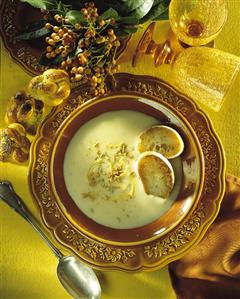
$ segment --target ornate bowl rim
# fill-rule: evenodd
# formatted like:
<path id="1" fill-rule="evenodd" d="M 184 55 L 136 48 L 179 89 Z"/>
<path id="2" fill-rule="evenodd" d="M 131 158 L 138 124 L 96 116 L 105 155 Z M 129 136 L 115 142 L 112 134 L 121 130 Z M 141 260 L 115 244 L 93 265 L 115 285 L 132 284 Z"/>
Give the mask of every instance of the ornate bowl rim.
<path id="1" fill-rule="evenodd" d="M 205 177 L 202 194 L 199 201 L 188 216 L 169 233 L 159 239 L 150 241 L 146 244 L 138 244 L 122 246 L 104 244 L 79 232 L 71 223 L 65 221 L 49 192 L 48 180 L 46 176 L 47 156 L 51 147 L 52 138 L 67 116 L 81 104 L 83 99 L 80 95 L 76 97 L 76 90 L 73 95 L 65 104 L 53 111 L 39 129 L 31 149 L 29 175 L 29 182 L 31 191 L 40 211 L 41 216 L 45 225 L 53 234 L 58 243 L 69 249 L 85 262 L 96 268 L 103 270 L 119 270 L 133 272 L 155 270 L 183 256 L 190 248 L 198 243 L 204 235 L 206 231 L 217 215 L 225 189 L 225 158 L 221 143 L 217 136 L 209 119 L 191 100 L 180 93 L 166 83 L 154 77 L 134 75 L 120 73 L 115 76 L 116 86 L 112 88 L 114 92 L 125 92 L 152 99 L 172 108 L 176 114 L 181 114 L 194 130 L 201 146 L 204 157 L 204 167 Z M 48 131 L 48 137 L 44 136 Z"/>

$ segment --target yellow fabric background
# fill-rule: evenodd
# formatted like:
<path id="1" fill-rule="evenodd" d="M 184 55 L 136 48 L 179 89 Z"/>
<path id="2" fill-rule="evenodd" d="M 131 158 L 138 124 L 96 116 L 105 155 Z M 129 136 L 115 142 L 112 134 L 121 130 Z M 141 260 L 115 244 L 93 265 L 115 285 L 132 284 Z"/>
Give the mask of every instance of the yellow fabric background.
<path id="1" fill-rule="evenodd" d="M 0 226 L 1 230 L 0 241 L 0 297 L 11 299 L 33 299 L 37 298 L 46 299 L 65 299 L 70 298 L 58 281 L 56 274 L 57 261 L 41 239 L 28 224 L 0 201 Z M 158 299 L 174 299 L 175 295 L 172 289 L 166 267 L 154 272 L 134 274 L 127 274 L 119 272 L 103 272 L 100 276 L 103 292 L 102 299 L 118 298 L 123 299 L 147 298 Z M 203 110 L 209 115 L 225 149 L 227 161 L 227 171 L 240 177 L 240 75 L 239 74 L 220 112 L 214 112 L 202 105 Z M 6 103 L 9 97 L 28 83 L 30 76 L 11 59 L 1 43 L 0 117 L 0 126 L 4 126 L 3 119 Z M 138 41 L 144 30 L 142 27 L 133 37 L 121 59 L 121 71 L 139 74 L 146 74 L 159 77 L 168 82 L 174 84 L 169 66 L 162 66 L 155 69 L 151 57 L 144 57 L 134 70 L 131 66 L 132 55 Z M 216 41 L 216 47 L 236 55 L 240 56 L 240 25 L 239 20 L 240 0 L 228 0 L 229 15 L 226 25 Z M 13 184 L 17 193 L 21 196 L 36 218 L 40 219 L 37 207 L 30 194 L 27 182 L 28 164 L 16 165 L 8 163 L 0 163 L 0 179 L 10 180 Z M 155 33 L 155 39 L 161 41 L 164 33 L 168 27 L 168 22 L 162 22 Z"/>

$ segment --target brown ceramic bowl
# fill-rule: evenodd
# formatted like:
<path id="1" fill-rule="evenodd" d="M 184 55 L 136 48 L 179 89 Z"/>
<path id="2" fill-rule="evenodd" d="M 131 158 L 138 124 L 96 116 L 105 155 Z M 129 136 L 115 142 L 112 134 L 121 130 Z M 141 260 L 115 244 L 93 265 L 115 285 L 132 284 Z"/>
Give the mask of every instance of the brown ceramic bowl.
<path id="1" fill-rule="evenodd" d="M 44 222 L 48 228 L 52 231 L 57 242 L 74 252 L 82 260 L 92 266 L 101 269 L 122 270 L 131 272 L 143 270 L 155 270 L 182 256 L 195 244 L 200 240 L 216 216 L 219 209 L 225 186 L 224 181 L 225 169 L 223 149 L 206 115 L 187 98 L 165 83 L 153 77 L 118 74 L 116 78 L 116 91 L 105 97 L 91 100 L 79 106 L 81 102 L 81 90 L 75 90 L 70 99 L 52 113 L 39 129 L 34 143 L 31 149 L 31 157 L 29 181 L 33 195 L 37 202 Z M 131 229 L 116 229 L 99 224 L 86 216 L 76 205 L 69 194 L 64 180 L 63 169 L 64 156 L 69 143 L 81 126 L 102 113 L 118 110 L 129 110 L 138 111 L 154 117 L 160 122 L 175 128 L 183 139 L 185 146 L 184 152 L 181 154 L 183 179 L 179 193 L 169 210 L 158 219 L 143 226 Z"/>
<path id="2" fill-rule="evenodd" d="M 184 119 L 169 107 L 142 97 L 121 94 L 105 97 L 95 101 L 89 102 L 80 107 L 72 113 L 70 117 L 64 122 L 54 138 L 53 145 L 51 149 L 48 167 L 49 177 L 49 183 L 52 195 L 57 199 L 58 203 L 66 217 L 70 219 L 80 231 L 89 236 L 108 243 L 121 244 L 131 243 L 132 244 L 141 244 L 165 234 L 172 229 L 187 216 L 191 208 L 196 205 L 200 197 L 204 179 L 203 165 L 203 155 L 195 133 Z M 131 229 L 114 229 L 97 223 L 85 215 L 77 206 L 69 194 L 65 183 L 63 166 L 65 154 L 69 144 L 76 132 L 87 122 L 105 112 L 114 111 L 120 110 L 131 110 L 140 112 L 152 116 L 161 124 L 166 124 L 176 129 L 181 135 L 184 141 L 185 147 L 184 151 L 181 156 L 183 176 L 182 184 L 178 195 L 172 206 L 165 214 L 155 221 L 144 226 Z"/>

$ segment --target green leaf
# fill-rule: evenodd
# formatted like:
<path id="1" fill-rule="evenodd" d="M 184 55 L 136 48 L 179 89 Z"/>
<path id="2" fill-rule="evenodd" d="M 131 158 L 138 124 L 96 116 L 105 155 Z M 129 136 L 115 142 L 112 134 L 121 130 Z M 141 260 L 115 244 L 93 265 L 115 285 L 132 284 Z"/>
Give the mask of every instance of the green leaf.
<path id="1" fill-rule="evenodd" d="M 27 40 L 34 39 L 47 35 L 50 31 L 44 27 L 43 28 L 32 31 L 27 32 L 20 34 L 17 36 L 16 37 L 17 40 Z"/>
<path id="2" fill-rule="evenodd" d="M 129 34 L 135 33 L 138 29 L 137 27 L 125 27 L 127 28 L 122 28 L 123 32 Z"/>
<path id="3" fill-rule="evenodd" d="M 105 48 L 106 45 L 104 44 L 100 46 L 98 45 L 100 44 L 95 44 L 95 46 L 92 46 L 90 50 L 91 50 L 91 53 L 100 55 L 100 54 L 104 54 Z"/>
<path id="4" fill-rule="evenodd" d="M 62 0 L 62 2 L 64 5 L 68 5 L 72 7 L 72 9 L 77 10 L 79 10 L 84 7 L 84 4 L 85 2 L 77 0 Z"/>
<path id="5" fill-rule="evenodd" d="M 68 58 L 70 59 L 74 59 L 78 54 L 83 52 L 83 49 L 78 47 L 77 46 L 76 50 L 73 50 L 70 54 L 69 52 Z"/>
<path id="6" fill-rule="evenodd" d="M 135 25 L 137 25 L 139 23 L 139 19 L 138 18 L 129 16 L 130 17 L 125 16 L 127 17 L 122 17 L 118 19 L 118 22 L 122 24 Z"/>
<path id="7" fill-rule="evenodd" d="M 69 53 L 68 58 L 70 59 L 74 59 L 75 57 L 75 51 L 71 51 L 73 52 Z"/>
<path id="8" fill-rule="evenodd" d="M 32 6 L 36 8 L 48 10 L 55 8 L 57 8 L 57 2 L 54 0 L 21 0 L 21 2 L 30 4 Z"/>
<path id="9" fill-rule="evenodd" d="M 100 12 L 104 12 L 110 8 L 116 9 L 115 10 L 119 13 L 121 13 L 122 3 L 117 0 L 95 0 L 94 2 L 96 6 Z"/>
<path id="10" fill-rule="evenodd" d="M 143 5 L 146 1 L 147 0 L 122 0 L 118 2 L 122 2 L 122 9 L 126 12 L 131 12 L 135 10 L 139 7 Z"/>
<path id="11" fill-rule="evenodd" d="M 164 20 L 168 20 L 169 18 L 169 9 L 166 10 L 166 11 L 159 16 L 153 19 L 153 21 Z"/>
<path id="12" fill-rule="evenodd" d="M 168 4 L 164 3 L 166 2 L 165 0 L 161 0 L 161 1 L 158 0 L 153 3 L 155 4 L 157 2 L 159 3 L 155 5 L 152 8 L 147 15 L 144 16 L 140 21 L 140 23 L 143 23 L 149 20 L 153 20 L 160 17 L 167 9 L 168 11 Z"/>
<path id="13" fill-rule="evenodd" d="M 43 66 L 51 66 L 58 65 L 62 62 L 63 58 L 59 55 L 54 58 L 50 58 L 50 59 L 46 57 L 46 52 L 44 52 L 41 56 L 39 60 L 39 64 Z"/>
<path id="14" fill-rule="evenodd" d="M 116 28 L 115 31 L 116 36 L 120 37 L 124 37 L 129 34 L 125 32 L 124 32 L 122 28 Z"/>
<path id="15" fill-rule="evenodd" d="M 134 11 L 131 14 L 131 16 L 135 17 L 139 19 L 143 18 L 150 10 L 151 9 L 154 2 L 154 0 L 145 0 L 145 2 L 139 7 Z"/>
<path id="16" fill-rule="evenodd" d="M 62 1 L 58 2 L 55 8 L 49 10 L 49 11 L 53 19 L 55 15 L 58 14 L 64 17 L 65 17 L 67 12 L 70 10 L 72 10 L 72 6 L 70 5 L 66 5 L 62 3 Z"/>
<path id="17" fill-rule="evenodd" d="M 118 19 L 119 16 L 117 11 L 115 9 L 111 8 L 109 8 L 109 9 L 105 11 L 102 15 L 100 15 L 99 19 L 104 19 L 102 20 L 110 19 L 115 18 L 113 19 Z"/>
<path id="18" fill-rule="evenodd" d="M 68 4 L 66 4 L 66 5 L 62 3 L 62 1 L 58 2 L 57 6 L 57 10 L 67 13 L 66 12 L 72 9 L 72 5 Z"/>
<path id="19" fill-rule="evenodd" d="M 71 10 L 66 13 L 66 17 L 69 19 L 72 24 L 81 23 L 85 22 L 86 21 L 82 13 L 80 12 L 82 11 L 73 10 Z"/>
<path id="20" fill-rule="evenodd" d="M 77 47 L 75 53 L 74 52 L 74 57 L 78 55 L 78 54 L 83 52 L 82 48 Z"/>
<path id="21" fill-rule="evenodd" d="M 48 59 L 46 56 L 46 52 L 44 52 L 41 56 L 39 60 L 39 64 L 43 66 L 47 66 L 51 65 L 51 63 L 52 59 Z"/>
<path id="22" fill-rule="evenodd" d="M 17 34 L 21 34 L 32 31 L 39 29 L 40 29 L 45 26 L 45 25 L 47 22 L 46 20 L 42 19 L 40 19 L 40 20 L 33 23 L 26 24 L 23 29 L 24 30 L 22 30 Z"/>
<path id="23" fill-rule="evenodd" d="M 50 9 L 52 10 L 49 10 L 51 16 L 53 19 L 55 15 L 58 14 L 62 16 L 63 17 L 67 16 L 66 15 L 66 12 L 60 10 L 54 9 Z"/>
<path id="24" fill-rule="evenodd" d="M 53 65 L 58 65 L 63 61 L 63 57 L 60 55 L 58 55 L 53 59 L 52 64 Z"/>

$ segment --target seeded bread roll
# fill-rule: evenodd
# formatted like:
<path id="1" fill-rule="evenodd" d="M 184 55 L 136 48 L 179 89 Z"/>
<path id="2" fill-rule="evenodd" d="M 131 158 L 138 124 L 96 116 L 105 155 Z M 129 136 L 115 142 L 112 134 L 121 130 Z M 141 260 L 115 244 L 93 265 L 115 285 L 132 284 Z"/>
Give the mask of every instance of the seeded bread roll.
<path id="1" fill-rule="evenodd" d="M 32 78 L 29 84 L 28 88 L 29 92 L 33 97 L 42 101 L 48 106 L 52 107 L 61 104 L 63 100 L 67 99 L 70 94 L 71 88 L 68 74 L 64 70 L 54 69 L 48 69 L 42 74 L 38 76 Z"/>
<path id="2" fill-rule="evenodd" d="M 138 159 L 137 164 L 138 173 L 143 185 L 146 194 L 150 194 L 156 196 L 164 198 L 168 198 L 173 188 L 175 179 L 173 169 L 169 161 L 164 157 L 160 154 L 152 151 L 148 151 L 141 154 Z"/>
<path id="3" fill-rule="evenodd" d="M 138 148 L 139 152 L 152 151 L 158 152 L 168 159 L 174 158 L 178 156 L 182 153 L 184 148 L 184 144 L 182 139 L 178 132 L 170 127 L 162 125 L 154 126 L 150 128 L 144 132 L 140 135 L 140 140 L 138 144 Z"/>

